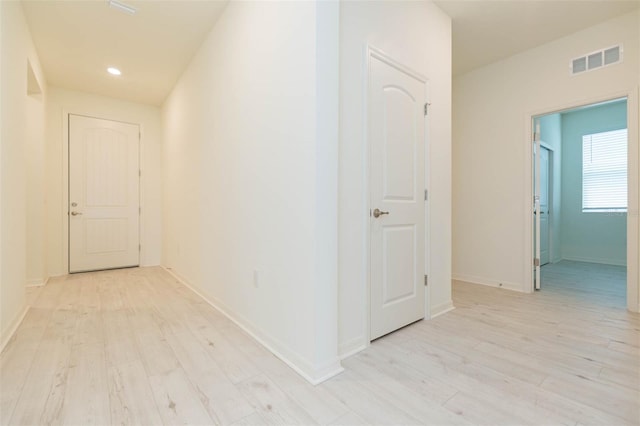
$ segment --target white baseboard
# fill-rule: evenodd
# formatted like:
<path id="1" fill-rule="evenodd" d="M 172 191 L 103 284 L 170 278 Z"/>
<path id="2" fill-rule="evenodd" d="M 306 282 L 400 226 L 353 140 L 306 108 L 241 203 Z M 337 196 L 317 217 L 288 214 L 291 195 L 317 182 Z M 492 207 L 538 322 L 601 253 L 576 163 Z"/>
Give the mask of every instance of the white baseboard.
<path id="1" fill-rule="evenodd" d="M 454 273 L 451 278 L 456 281 L 461 281 L 474 284 L 478 284 L 492 287 L 501 288 L 514 291 L 520 292 L 524 292 L 522 285 L 517 283 L 512 283 L 505 281 L 498 281 L 480 277 Z"/>
<path id="2" fill-rule="evenodd" d="M 29 310 L 28 304 L 19 315 L 12 321 L 11 326 L 7 330 L 7 331 L 2 334 L 0 342 L 0 354 L 11 340 Z"/>
<path id="3" fill-rule="evenodd" d="M 622 260 L 613 259 L 591 258 L 585 257 L 563 256 L 562 260 L 581 262 L 589 263 L 593 263 L 606 265 L 621 266 L 627 266 L 626 259 L 621 261 Z"/>
<path id="4" fill-rule="evenodd" d="M 452 300 L 450 300 L 442 304 L 431 307 L 430 311 L 431 313 L 430 319 L 433 319 L 439 316 L 449 312 L 455 309 L 455 307 Z"/>
<path id="5" fill-rule="evenodd" d="M 47 284 L 49 280 L 49 277 L 42 279 L 34 279 L 27 281 L 26 286 L 27 287 L 38 287 L 43 286 Z"/>
<path id="6" fill-rule="evenodd" d="M 360 352 L 365 349 L 369 346 L 364 336 L 360 336 L 350 340 L 339 345 L 338 352 L 339 350 L 339 359 L 343 360 L 352 356 Z"/>
<path id="7" fill-rule="evenodd" d="M 312 385 L 316 385 L 344 371 L 340 363 L 340 358 L 338 357 L 325 363 L 326 364 L 316 366 L 297 354 L 292 352 L 284 345 L 276 339 L 266 334 L 254 326 L 246 319 L 241 315 L 237 314 L 223 303 L 212 296 L 208 296 L 205 292 L 190 283 L 170 268 L 162 267 L 182 284 L 194 292 L 214 308 L 219 311 L 263 346 L 277 357 L 284 362 Z"/>

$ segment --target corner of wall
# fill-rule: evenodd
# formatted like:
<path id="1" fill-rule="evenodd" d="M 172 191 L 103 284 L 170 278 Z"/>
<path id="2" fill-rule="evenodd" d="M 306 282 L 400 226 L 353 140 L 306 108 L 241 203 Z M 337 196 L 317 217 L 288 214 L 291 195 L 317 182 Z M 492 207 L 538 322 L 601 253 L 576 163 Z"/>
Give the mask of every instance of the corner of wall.
<path id="1" fill-rule="evenodd" d="M 452 300 L 443 303 L 435 306 L 431 306 L 430 319 L 433 319 L 437 317 L 452 311 L 456 308 L 455 307 Z"/>
<path id="2" fill-rule="evenodd" d="M 367 341 L 365 336 L 358 336 L 347 341 L 339 343 L 338 351 L 340 359 L 343 360 L 352 356 L 368 347 Z"/>
<path id="3" fill-rule="evenodd" d="M 164 267 L 164 269 L 181 283 L 199 296 L 211 306 L 224 315 L 235 324 L 291 368 L 311 384 L 316 385 L 344 371 L 338 356 L 331 359 L 322 364 L 317 365 L 289 349 L 286 345 L 264 332 L 254 325 L 246 318 L 226 305 L 218 299 L 208 294 L 200 288 L 193 285 L 171 269 Z"/>
<path id="4" fill-rule="evenodd" d="M 29 309 L 29 306 L 25 306 L 21 312 L 13 319 L 7 327 L 3 328 L 0 337 L 0 353 L 2 353 L 7 345 L 10 343 L 15 333 L 25 317 Z"/>
<path id="5" fill-rule="evenodd" d="M 1 198 L 0 207 L 0 329 L 0 343 L 5 346 L 27 313 L 26 293 L 27 277 L 39 280 L 45 279 L 42 245 L 44 232 L 38 235 L 32 229 L 39 226 L 44 208 L 44 178 L 40 179 L 42 167 L 32 162 L 34 156 L 41 160 L 44 152 L 44 117 L 46 86 L 35 47 L 20 2 L 0 2 L 1 50 L 0 111 L 1 131 L 0 159 L 3 163 L 0 167 Z M 37 265 L 37 276 L 28 276 L 28 265 L 33 259 Z"/>

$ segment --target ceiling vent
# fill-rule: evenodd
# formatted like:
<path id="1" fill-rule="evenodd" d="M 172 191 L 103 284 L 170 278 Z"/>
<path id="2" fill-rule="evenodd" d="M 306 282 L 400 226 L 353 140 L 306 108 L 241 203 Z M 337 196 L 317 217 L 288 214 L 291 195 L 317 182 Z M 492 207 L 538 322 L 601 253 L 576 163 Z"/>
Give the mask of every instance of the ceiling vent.
<path id="1" fill-rule="evenodd" d="M 593 70 L 615 64 L 622 61 L 622 45 L 619 45 L 601 50 L 573 59 L 570 66 L 572 76 L 573 75 Z"/>

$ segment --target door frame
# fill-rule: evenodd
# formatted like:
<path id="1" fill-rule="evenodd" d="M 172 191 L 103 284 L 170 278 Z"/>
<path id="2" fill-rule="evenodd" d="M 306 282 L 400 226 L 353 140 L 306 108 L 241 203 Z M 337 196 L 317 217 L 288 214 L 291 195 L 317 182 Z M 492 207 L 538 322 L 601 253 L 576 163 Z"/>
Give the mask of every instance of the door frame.
<path id="1" fill-rule="evenodd" d="M 533 275 L 531 271 L 533 255 L 533 232 L 531 207 L 533 198 L 533 181 L 532 152 L 531 145 L 533 141 L 533 120 L 539 116 L 556 113 L 589 105 L 623 98 L 627 98 L 628 158 L 628 192 L 627 236 L 627 310 L 634 312 L 640 312 L 640 294 L 639 290 L 640 272 L 640 197 L 639 170 L 640 158 L 639 135 L 639 109 L 640 85 L 629 90 L 616 92 L 589 98 L 569 101 L 561 105 L 554 105 L 527 112 L 525 116 L 525 134 L 523 139 L 526 145 L 524 160 L 523 206 L 524 218 L 524 255 L 523 288 L 525 292 L 530 293 L 534 291 Z"/>
<path id="2" fill-rule="evenodd" d="M 372 167 L 371 148 L 371 142 L 369 136 L 370 91 L 371 59 L 376 58 L 410 75 L 425 84 L 425 102 L 430 105 L 429 88 L 429 81 L 427 77 L 396 60 L 385 51 L 367 43 L 364 49 L 364 62 L 365 66 L 363 84 L 364 101 L 363 105 L 364 113 L 363 118 L 364 156 L 363 160 L 365 175 L 364 211 L 362 213 L 365 218 L 364 246 L 365 250 L 364 257 L 364 273 L 366 284 L 364 322 L 365 326 L 366 348 L 371 344 L 371 224 L 372 218 L 370 213 L 371 209 L 371 171 Z M 425 189 L 429 192 L 430 176 L 430 159 L 429 128 L 430 118 L 428 114 L 424 118 L 424 145 Z M 426 199 L 424 212 L 425 218 L 425 237 L 424 244 L 425 268 L 424 275 L 428 275 L 430 268 L 430 202 Z M 430 286 L 426 286 L 424 306 L 425 310 L 425 319 L 430 319 Z"/>
<path id="3" fill-rule="evenodd" d="M 61 207 L 62 233 L 61 237 L 62 245 L 62 271 L 66 274 L 70 274 L 70 253 L 69 248 L 70 244 L 69 221 L 69 168 L 70 164 L 69 159 L 69 116 L 74 115 L 129 124 L 137 125 L 140 133 L 138 148 L 138 167 L 140 171 L 143 163 L 142 153 L 145 151 L 142 148 L 144 131 L 142 123 L 137 123 L 86 112 L 81 110 L 62 108 L 62 156 L 61 160 L 62 166 L 62 200 Z M 138 201 L 140 209 L 143 204 L 143 186 L 142 175 L 139 173 L 139 194 Z M 140 213 L 138 231 L 138 242 L 142 246 L 143 225 L 142 215 Z M 142 263 L 143 254 L 141 246 L 139 253 L 139 263 Z"/>

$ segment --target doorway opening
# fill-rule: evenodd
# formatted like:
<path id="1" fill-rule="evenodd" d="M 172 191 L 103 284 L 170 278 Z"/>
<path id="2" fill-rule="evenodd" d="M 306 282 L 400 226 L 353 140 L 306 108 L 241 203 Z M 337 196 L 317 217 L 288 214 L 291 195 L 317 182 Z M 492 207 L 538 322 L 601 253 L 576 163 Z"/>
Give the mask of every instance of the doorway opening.
<path id="1" fill-rule="evenodd" d="M 563 292 L 572 292 L 587 297 L 602 298 L 604 294 L 615 305 L 626 307 L 627 225 L 628 193 L 629 184 L 628 169 L 628 106 L 627 97 L 610 100 L 531 117 L 534 134 L 532 147 L 533 195 L 532 223 L 533 261 L 532 279 L 536 290 L 544 289 Z"/>

